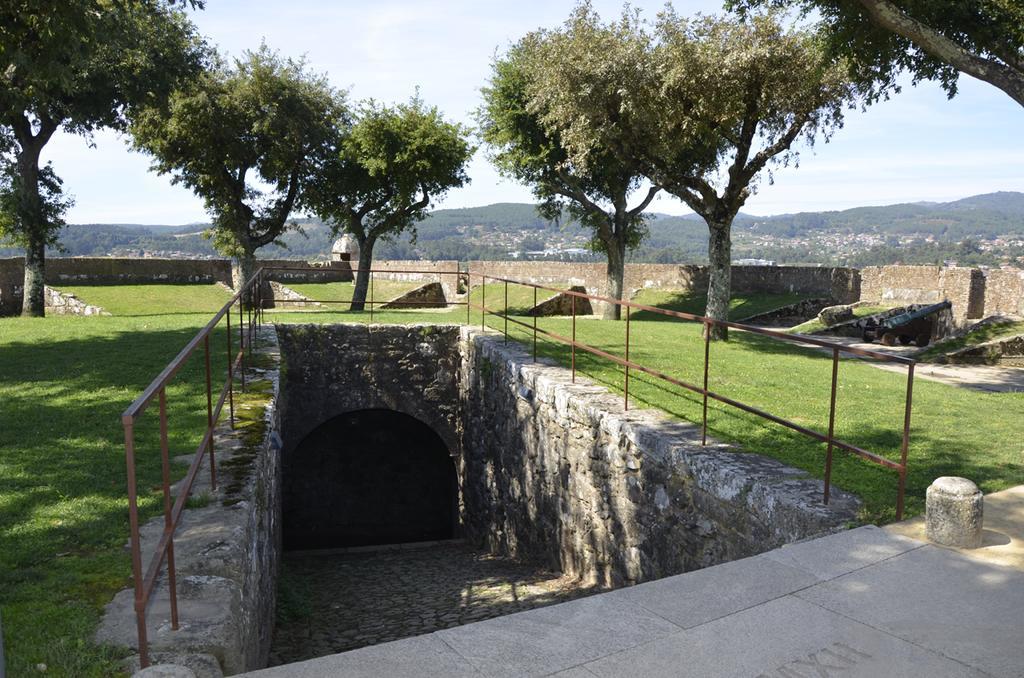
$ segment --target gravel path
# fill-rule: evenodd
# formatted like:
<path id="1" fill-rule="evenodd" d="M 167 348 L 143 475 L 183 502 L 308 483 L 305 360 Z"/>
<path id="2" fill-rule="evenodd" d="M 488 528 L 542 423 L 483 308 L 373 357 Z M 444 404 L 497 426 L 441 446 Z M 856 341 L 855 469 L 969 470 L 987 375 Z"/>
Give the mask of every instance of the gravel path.
<path id="1" fill-rule="evenodd" d="M 345 651 L 555 603 L 597 592 L 580 586 L 578 582 L 554 572 L 488 555 L 460 543 L 449 542 L 422 548 L 368 552 L 284 554 L 279 583 L 279 613 L 270 659 L 271 666 Z"/>

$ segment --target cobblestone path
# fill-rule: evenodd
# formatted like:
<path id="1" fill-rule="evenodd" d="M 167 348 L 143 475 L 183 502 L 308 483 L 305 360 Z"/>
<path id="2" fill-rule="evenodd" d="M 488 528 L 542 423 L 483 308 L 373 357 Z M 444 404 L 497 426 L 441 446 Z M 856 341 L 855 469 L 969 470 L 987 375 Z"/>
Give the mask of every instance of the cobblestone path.
<path id="1" fill-rule="evenodd" d="M 350 650 L 572 599 L 599 591 L 581 587 L 577 582 L 559 574 L 490 555 L 458 543 L 446 543 L 422 548 L 336 554 L 283 554 L 279 584 L 278 618 L 270 659 L 272 666 Z"/>

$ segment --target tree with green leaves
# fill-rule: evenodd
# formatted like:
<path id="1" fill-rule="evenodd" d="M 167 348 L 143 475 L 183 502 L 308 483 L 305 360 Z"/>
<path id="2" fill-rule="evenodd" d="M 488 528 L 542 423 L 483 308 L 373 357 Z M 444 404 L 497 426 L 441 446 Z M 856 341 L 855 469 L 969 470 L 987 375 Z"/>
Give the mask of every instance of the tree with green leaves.
<path id="1" fill-rule="evenodd" d="M 827 140 L 842 124 L 844 110 L 852 104 L 854 93 L 842 65 L 830 62 L 816 33 L 783 28 L 774 15 L 751 16 L 746 22 L 708 16 L 689 21 L 666 9 L 659 17 L 652 67 L 660 76 L 660 92 L 648 128 L 654 135 L 644 152 L 650 178 L 683 202 L 706 221 L 709 231 L 709 283 L 705 316 L 727 321 L 731 294 L 731 229 L 733 220 L 755 189 L 764 171 L 770 183 L 772 166 L 795 164 L 799 157 L 792 147 L 798 140 L 811 147 L 817 138 Z M 711 338 L 727 338 L 726 327 L 714 326 Z"/>
<path id="2" fill-rule="evenodd" d="M 590 165 L 600 162 L 594 152 L 606 148 L 613 129 L 616 158 L 628 158 L 654 185 L 679 198 L 706 221 L 709 231 L 709 283 L 706 316 L 726 321 L 731 293 L 731 222 L 756 187 L 760 174 L 774 164 L 785 164 L 796 159 L 791 147 L 798 139 L 811 144 L 818 135 L 827 137 L 840 123 L 852 92 L 841 67 L 829 63 L 814 33 L 784 30 L 773 16 L 753 16 L 748 22 L 705 16 L 688 21 L 666 8 L 650 33 L 637 14 L 627 11 L 618 22 L 605 25 L 587 4 L 580 5 L 569 22 L 581 39 L 562 59 L 549 54 L 535 67 L 543 98 L 544 124 L 559 129 L 570 163 Z M 712 337 L 726 338 L 726 328 L 715 327 Z M 584 67 L 597 76 L 575 77 Z"/>
<path id="3" fill-rule="evenodd" d="M 467 140 L 467 131 L 460 125 L 446 121 L 436 107 L 427 107 L 417 96 L 405 104 L 388 107 L 369 100 L 360 107 L 353 125 L 338 128 L 338 138 L 330 155 L 318 167 L 302 199 L 302 205 L 333 225 L 335 233 L 343 231 L 353 235 L 359 244 L 359 258 L 351 310 L 364 310 L 374 247 L 379 240 L 389 240 L 409 230 L 415 231 L 415 224 L 424 218 L 432 202 L 470 181 L 464 169 L 474 151 Z"/>
<path id="4" fill-rule="evenodd" d="M 124 130 L 133 111 L 142 106 L 160 106 L 174 87 L 200 70 L 206 55 L 205 47 L 184 14 L 163 0 L 82 0 L 78 2 L 57 2 L 50 0 L 17 0 L 0 6 L 0 193 L 0 238 L 26 249 L 23 315 L 42 316 L 45 310 L 44 287 L 46 246 L 56 244 L 70 200 L 63 196 L 62 184 L 51 164 L 41 165 L 40 158 L 44 147 L 58 130 L 88 136 L 101 127 Z"/>
<path id="5" fill-rule="evenodd" d="M 202 199 L 213 220 L 209 235 L 218 251 L 235 258 L 233 281 L 237 290 L 255 273 L 256 250 L 276 241 L 287 229 L 296 227 L 289 217 L 312 178 L 322 157 L 331 152 L 336 127 L 348 125 L 344 95 L 333 90 L 323 76 L 308 72 L 303 62 L 284 58 L 264 45 L 256 51 L 247 51 L 230 65 L 221 61 L 171 95 L 168 107 L 147 109 L 135 119 L 131 128 L 135 147 L 153 156 L 153 170 L 171 176 L 173 183 L 188 186 Z"/>
<path id="6" fill-rule="evenodd" d="M 914 82 L 936 80 L 951 97 L 957 92 L 958 73 L 968 74 L 1000 89 L 1024 107 L 1024 3 L 1019 0 L 822 0 L 729 0 L 728 5 L 743 12 L 756 7 L 799 7 L 806 13 L 817 12 L 831 54 L 845 59 L 855 79 L 874 100 L 897 88 L 897 77 L 904 72 L 911 72 Z"/>
<path id="7" fill-rule="evenodd" d="M 593 232 L 591 247 L 607 256 L 607 296 L 621 300 L 624 294 L 624 268 L 627 251 L 638 246 L 647 233 L 644 212 L 659 190 L 656 186 L 645 187 L 643 174 L 629 126 L 620 124 L 585 128 L 588 143 L 576 145 L 573 153 L 569 144 L 584 127 L 577 118 L 559 115 L 553 108 L 556 93 L 567 90 L 585 108 L 592 99 L 610 100 L 620 84 L 629 78 L 637 64 L 635 46 L 621 42 L 615 32 L 596 31 L 578 11 L 560 30 L 532 32 L 510 48 L 506 54 L 495 61 L 489 86 L 483 89 L 484 102 L 477 114 L 483 140 L 492 148 L 490 158 L 501 174 L 529 185 L 540 202 L 539 211 L 545 219 L 559 220 L 565 212 Z M 620 306 L 605 303 L 603 315 L 607 320 L 620 318 Z M 630 199 L 639 191 L 643 195 L 630 206 Z"/>

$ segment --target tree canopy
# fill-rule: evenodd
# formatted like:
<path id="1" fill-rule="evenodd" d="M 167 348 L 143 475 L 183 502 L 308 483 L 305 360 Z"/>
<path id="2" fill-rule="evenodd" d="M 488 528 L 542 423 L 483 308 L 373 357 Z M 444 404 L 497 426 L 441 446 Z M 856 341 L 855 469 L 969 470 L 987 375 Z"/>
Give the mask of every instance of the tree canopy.
<path id="1" fill-rule="evenodd" d="M 131 128 L 136 148 L 151 154 L 155 171 L 170 175 L 173 183 L 185 185 L 201 197 L 212 218 L 211 236 L 218 250 L 238 260 L 235 284 L 239 286 L 254 273 L 255 250 L 275 241 L 290 225 L 289 217 L 320 161 L 330 150 L 336 126 L 346 124 L 349 114 L 342 94 L 332 89 L 323 76 L 308 72 L 303 62 L 281 57 L 264 45 L 256 51 L 249 51 L 229 65 L 221 61 L 173 94 L 166 107 L 150 107 L 135 119 Z"/>
<path id="2" fill-rule="evenodd" d="M 389 107 L 370 100 L 361 106 L 352 125 L 338 128 L 336 147 L 318 167 L 302 200 L 303 205 L 334 225 L 335 231 L 342 230 L 353 235 L 360 244 L 360 257 L 352 303 L 352 310 L 362 310 L 365 302 L 374 245 L 380 239 L 391 239 L 408 230 L 425 217 L 431 204 L 453 188 L 461 187 L 470 181 L 464 169 L 474 150 L 467 141 L 468 131 L 460 125 L 446 121 L 436 107 L 427 107 L 417 96 L 407 103 Z"/>
<path id="3" fill-rule="evenodd" d="M 898 76 L 905 71 L 911 73 L 915 84 L 923 80 L 936 80 L 951 97 L 956 94 L 959 71 L 999 87 L 1019 104 L 1024 106 L 1024 3 L 1019 0 L 811 0 L 729 0 L 728 5 L 743 12 L 755 7 L 798 7 L 806 13 L 817 12 L 830 51 L 834 56 L 846 59 L 855 78 L 874 99 L 898 88 Z"/>
<path id="4" fill-rule="evenodd" d="M 4 165 L 3 204 L 9 212 L 0 221 L 0 236 L 26 248 L 25 313 L 43 315 L 43 282 L 46 245 L 54 242 L 63 222 L 61 217 L 70 201 L 62 197 L 61 182 L 51 165 L 40 167 L 40 154 L 58 128 L 70 133 L 88 135 L 100 127 L 124 129 L 132 112 L 140 106 L 161 106 L 170 90 L 202 68 L 206 55 L 205 46 L 184 14 L 163 0 L 84 0 L 80 2 L 58 2 L 43 0 L 17 0 L 0 5 L 0 161 Z"/>
<path id="5" fill-rule="evenodd" d="M 562 92 L 581 103 L 613 96 L 619 85 L 636 72 L 638 51 L 626 34 L 596 24 L 587 6 L 575 11 L 561 30 L 532 32 L 513 46 L 505 55 L 494 62 L 490 84 L 483 89 L 484 104 L 477 113 L 483 139 L 491 148 L 490 158 L 501 174 L 529 185 L 541 203 L 539 209 L 545 218 L 556 219 L 567 213 L 593 232 L 592 248 L 608 255 L 607 296 L 622 298 L 626 250 L 636 247 L 646 235 L 644 211 L 658 192 L 657 186 L 644 188 L 644 177 L 630 129 L 626 125 L 582 126 L 575 117 L 561 115 Z M 620 307 L 607 304 L 605 318 L 619 318 Z M 642 196 L 630 206 L 629 200 L 640 190 Z M 587 143 L 572 143 L 583 134 Z"/>
<path id="6" fill-rule="evenodd" d="M 731 222 L 754 189 L 762 171 L 794 160 L 793 144 L 799 139 L 809 144 L 841 125 L 843 112 L 853 94 L 841 66 L 829 62 L 815 33 L 785 30 L 774 15 L 757 15 L 746 21 L 716 17 L 681 18 L 668 7 L 651 27 L 628 8 L 617 22 L 605 24 L 586 2 L 578 6 L 567 24 L 569 30 L 547 39 L 541 57 L 532 62 L 533 91 L 529 109 L 538 112 L 543 129 L 559 131 L 564 164 L 601 171 L 608 161 L 628 163 L 657 187 L 677 196 L 707 221 L 710 233 L 709 256 L 711 263 L 708 316 L 725 320 L 728 311 Z"/>

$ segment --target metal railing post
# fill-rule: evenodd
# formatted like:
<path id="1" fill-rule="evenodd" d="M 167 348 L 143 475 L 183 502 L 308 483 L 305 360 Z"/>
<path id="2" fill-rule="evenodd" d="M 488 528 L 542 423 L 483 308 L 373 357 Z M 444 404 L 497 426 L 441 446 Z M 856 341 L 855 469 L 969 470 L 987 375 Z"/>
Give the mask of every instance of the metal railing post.
<path id="1" fill-rule="evenodd" d="M 235 426 L 233 396 L 233 388 L 234 360 L 232 354 L 231 312 L 229 308 L 226 314 L 227 356 L 227 378 L 229 409 L 229 422 L 233 430 Z"/>
<path id="2" fill-rule="evenodd" d="M 140 662 L 142 668 L 149 666 L 148 642 L 146 623 L 146 599 L 142 567 L 137 492 L 137 484 L 134 451 L 134 420 L 126 415 L 122 418 L 125 440 L 127 487 L 129 508 L 130 544 L 134 588 L 135 592 L 134 601 Z"/>
<path id="3" fill-rule="evenodd" d="M 537 287 L 534 285 L 533 290 L 534 294 L 533 299 L 533 361 L 537 362 L 537 314 L 536 310 L 537 306 Z"/>
<path id="4" fill-rule="evenodd" d="M 369 308 L 370 306 L 369 315 L 369 324 L 373 324 L 374 306 L 373 302 L 374 298 L 374 293 L 373 272 L 372 267 L 369 271 Z"/>
<path id="5" fill-rule="evenodd" d="M 575 383 L 576 373 L 576 296 L 571 294 L 572 318 L 572 333 L 571 356 L 572 383 Z"/>
<path id="6" fill-rule="evenodd" d="M 168 428 L 166 402 L 166 389 L 162 387 L 159 391 L 159 422 L 163 496 L 165 525 L 164 530 L 167 537 L 167 563 L 168 585 L 172 630 L 179 630 L 178 611 L 176 589 L 176 575 L 174 555 L 174 532 L 175 526 L 172 519 L 172 511 L 170 469 L 170 458 L 168 438 Z"/>
<path id="7" fill-rule="evenodd" d="M 710 342 L 711 324 L 710 320 L 705 319 L 704 328 L 704 362 L 703 385 L 703 404 L 702 427 L 702 446 L 707 445 L 707 439 L 708 419 L 707 415 L 708 411 L 708 394 L 709 372 L 709 362 Z"/>
<path id="8" fill-rule="evenodd" d="M 207 405 L 207 424 L 210 435 L 208 445 L 210 466 L 211 486 L 215 491 L 217 487 L 215 453 L 213 435 L 214 424 L 212 412 L 212 389 L 209 334 L 204 337 L 205 370 L 206 383 Z"/>
<path id="9" fill-rule="evenodd" d="M 506 279 L 504 282 L 504 307 L 503 311 L 504 319 L 504 343 L 508 343 L 508 282 Z"/>
<path id="10" fill-rule="evenodd" d="M 486 303 L 486 276 L 483 276 L 482 281 L 482 292 L 481 315 L 481 331 L 484 331 L 485 327 Z"/>
<path id="11" fill-rule="evenodd" d="M 625 359 L 626 363 L 625 368 L 624 399 L 624 409 L 628 411 L 629 403 L 629 390 L 630 368 L 628 364 L 630 359 L 630 306 L 626 306 L 626 319 L 625 342 Z"/>
<path id="12" fill-rule="evenodd" d="M 243 302 L 244 294 L 239 300 L 239 323 L 238 327 L 239 335 L 239 351 L 241 356 L 240 361 L 240 378 L 243 391 L 246 389 L 246 370 L 245 347 L 245 338 Z"/>
<path id="13" fill-rule="evenodd" d="M 905 413 L 901 450 L 901 458 L 899 472 L 898 490 L 896 516 L 897 521 L 902 520 L 904 509 L 904 500 L 907 471 L 907 461 L 909 446 L 909 435 L 911 419 L 913 386 L 915 363 L 911 362 L 908 366 Z"/>
<path id="14" fill-rule="evenodd" d="M 831 381 L 830 404 L 827 448 L 824 481 L 824 496 L 823 503 L 827 505 L 830 499 L 830 487 L 834 442 L 835 413 L 836 409 L 837 385 L 837 379 L 839 359 L 839 352 L 838 348 L 833 348 L 833 355 Z"/>

